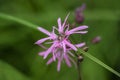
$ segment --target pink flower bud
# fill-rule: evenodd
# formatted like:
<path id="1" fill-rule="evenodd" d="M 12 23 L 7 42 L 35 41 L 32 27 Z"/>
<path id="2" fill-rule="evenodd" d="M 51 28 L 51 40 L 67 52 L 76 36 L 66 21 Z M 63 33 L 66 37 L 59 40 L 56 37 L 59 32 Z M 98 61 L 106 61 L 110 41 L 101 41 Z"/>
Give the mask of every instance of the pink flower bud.
<path id="1" fill-rule="evenodd" d="M 82 23 L 84 21 L 84 17 L 83 12 L 86 7 L 86 5 L 84 3 L 82 6 L 78 7 L 75 11 L 75 21 L 78 23 Z"/>
<path id="2" fill-rule="evenodd" d="M 92 39 L 92 43 L 95 44 L 99 43 L 101 41 L 101 37 L 99 36 L 96 37 Z"/>

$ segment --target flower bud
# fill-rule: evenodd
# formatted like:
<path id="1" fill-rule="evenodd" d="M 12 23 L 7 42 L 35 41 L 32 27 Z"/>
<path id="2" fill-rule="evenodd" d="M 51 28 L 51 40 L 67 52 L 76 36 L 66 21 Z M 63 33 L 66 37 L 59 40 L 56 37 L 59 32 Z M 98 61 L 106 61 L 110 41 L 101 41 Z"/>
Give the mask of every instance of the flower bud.
<path id="1" fill-rule="evenodd" d="M 101 37 L 100 36 L 96 36 L 96 37 L 92 39 L 92 43 L 95 44 L 99 43 L 101 41 Z"/>
<path id="2" fill-rule="evenodd" d="M 86 5 L 84 3 L 82 6 L 78 7 L 75 11 L 75 21 L 78 23 L 82 23 L 84 21 L 84 17 L 83 12 L 86 7 Z"/>
<path id="3" fill-rule="evenodd" d="M 82 48 L 85 52 L 87 52 L 89 48 L 86 46 Z"/>
<path id="4" fill-rule="evenodd" d="M 82 62 L 84 58 L 83 57 L 82 55 L 78 55 L 78 61 L 81 62 Z"/>

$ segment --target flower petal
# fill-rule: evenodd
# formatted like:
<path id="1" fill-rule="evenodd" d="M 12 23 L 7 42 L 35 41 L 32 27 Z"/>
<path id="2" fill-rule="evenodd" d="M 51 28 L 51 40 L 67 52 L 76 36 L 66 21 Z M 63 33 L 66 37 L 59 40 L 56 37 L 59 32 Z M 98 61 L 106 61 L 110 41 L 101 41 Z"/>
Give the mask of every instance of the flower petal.
<path id="1" fill-rule="evenodd" d="M 66 45 L 73 49 L 73 50 L 77 51 L 77 49 L 74 45 L 69 42 L 65 40 Z"/>
<path id="2" fill-rule="evenodd" d="M 83 42 L 79 44 L 75 44 L 76 47 L 80 48 L 86 45 L 86 44 L 87 43 Z"/>
<path id="3" fill-rule="evenodd" d="M 66 53 L 66 47 L 65 42 L 62 42 L 62 43 L 64 54 Z"/>
<path id="4" fill-rule="evenodd" d="M 54 29 L 55 30 L 54 26 L 51 34 L 52 39 L 56 39 L 57 38 L 57 34 L 56 36 Z"/>
<path id="5" fill-rule="evenodd" d="M 37 53 L 41 56 L 44 56 L 45 55 L 45 51 Z"/>
<path id="6" fill-rule="evenodd" d="M 69 56 L 68 56 L 70 60 L 75 66 L 77 68 L 76 62 L 72 59 L 74 58 L 72 58 Z"/>
<path id="7" fill-rule="evenodd" d="M 53 56 L 53 60 L 56 61 L 56 53 L 57 55 L 56 50 L 57 49 L 53 50 L 53 54 L 52 52 Z"/>
<path id="8" fill-rule="evenodd" d="M 36 42 L 35 43 L 35 44 L 39 44 L 38 45 L 46 41 L 47 40 L 51 39 L 51 37 L 46 37 L 48 38 L 43 38 L 39 40 Z"/>
<path id="9" fill-rule="evenodd" d="M 72 53 L 73 52 L 68 51 L 69 55 L 70 55 L 74 57 L 76 56 Z M 70 49 L 69 48 L 69 50 L 70 50 Z"/>
<path id="10" fill-rule="evenodd" d="M 70 14 L 69 12 L 66 17 L 62 26 L 64 28 L 68 18 Z"/>
<path id="11" fill-rule="evenodd" d="M 57 70 L 58 71 L 60 71 L 61 63 L 61 59 L 58 59 Z"/>
<path id="12" fill-rule="evenodd" d="M 64 55 L 64 57 L 66 64 L 70 67 L 71 67 L 71 63 L 67 55 Z"/>
<path id="13" fill-rule="evenodd" d="M 52 34 L 47 30 L 41 27 L 38 27 L 38 31 L 39 30 L 49 36 Z"/>
<path id="14" fill-rule="evenodd" d="M 86 29 L 87 28 L 89 27 L 87 26 L 80 26 L 78 27 L 77 27 L 68 31 L 66 34 L 67 35 L 73 34 L 75 32 Z"/>
<path id="15" fill-rule="evenodd" d="M 43 45 L 41 43 L 39 46 L 44 49 L 46 49 L 48 48 Z"/>
<path id="16" fill-rule="evenodd" d="M 53 45 L 45 52 L 44 59 L 46 59 L 48 55 L 52 52 L 56 44 L 57 43 L 53 43 Z"/>
<path id="17" fill-rule="evenodd" d="M 85 34 L 89 31 L 81 31 L 72 33 L 72 34 L 76 33 Z"/>
<path id="18" fill-rule="evenodd" d="M 51 58 L 47 61 L 46 65 L 47 63 L 47 65 L 52 63 L 54 61 L 53 58 Z"/>
<path id="19" fill-rule="evenodd" d="M 61 18 L 58 18 L 58 22 L 57 20 L 58 24 L 58 31 L 60 32 L 64 31 L 63 30 L 61 23 L 62 24 L 61 22 Z"/>

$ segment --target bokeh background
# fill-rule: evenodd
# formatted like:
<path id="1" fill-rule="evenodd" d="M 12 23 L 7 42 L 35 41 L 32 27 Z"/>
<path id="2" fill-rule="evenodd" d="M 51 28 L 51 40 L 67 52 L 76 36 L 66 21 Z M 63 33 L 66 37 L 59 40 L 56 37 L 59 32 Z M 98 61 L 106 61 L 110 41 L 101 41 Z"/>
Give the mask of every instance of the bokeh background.
<path id="1" fill-rule="evenodd" d="M 70 11 L 71 13 L 69 20 L 70 22 L 74 22 L 74 12 L 77 7 L 82 5 L 82 3 L 86 3 L 87 6 L 85 11 L 84 12 L 85 20 L 83 24 L 85 24 L 89 26 L 89 30 L 88 28 L 89 33 L 83 36 L 83 40 L 84 40 L 88 43 L 89 49 L 89 53 L 90 53 L 119 72 L 120 72 L 120 4 L 119 6 L 120 0 L 0 0 L 0 12 L 8 14 L 28 21 L 35 24 L 43 27 L 49 30 L 51 30 L 52 25 L 57 25 L 57 17 L 61 17 L 63 21 L 65 17 Z M 34 29 L 26 27 L 25 25 L 20 24 L 13 21 L 7 20 L 0 18 L 0 80 L 78 80 L 78 77 L 77 70 L 74 66 L 70 68 L 68 68 L 63 62 L 60 72 L 57 72 L 56 67 L 56 62 L 51 64 L 51 65 L 46 66 L 46 64 L 47 60 L 43 60 L 43 58 L 39 56 L 38 57 L 38 52 L 42 50 L 41 48 L 34 44 L 34 42 L 41 38 L 45 37 L 46 35 Z M 120 80 L 120 78 L 103 68 L 97 64 L 86 57 L 84 57 L 84 61 L 81 64 L 81 72 L 83 80 Z M 92 38 L 93 38 L 98 35 L 102 37 L 102 41 L 98 44 L 94 45 L 90 43 Z M 78 37 L 75 39 L 79 40 Z"/>

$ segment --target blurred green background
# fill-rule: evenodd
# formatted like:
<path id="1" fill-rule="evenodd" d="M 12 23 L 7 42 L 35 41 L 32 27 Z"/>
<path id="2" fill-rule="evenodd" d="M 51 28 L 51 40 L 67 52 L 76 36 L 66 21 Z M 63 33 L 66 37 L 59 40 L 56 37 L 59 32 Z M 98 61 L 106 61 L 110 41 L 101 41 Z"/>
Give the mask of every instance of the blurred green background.
<path id="1" fill-rule="evenodd" d="M 87 7 L 85 11 L 84 12 L 85 18 L 85 22 L 82 24 L 85 24 L 89 26 L 89 32 L 88 34 L 83 36 L 84 37 L 83 39 L 88 43 L 89 47 L 89 52 L 113 68 L 117 71 L 120 72 L 120 4 L 119 6 L 120 0 L 0 0 L 0 12 L 9 14 L 10 15 L 26 20 L 50 30 L 52 26 L 57 25 L 57 18 L 60 17 L 62 18 L 62 21 L 68 13 L 71 12 L 70 19 L 69 21 L 72 22 L 74 21 L 74 10 L 83 3 L 86 3 Z M 57 73 L 56 67 L 57 63 L 56 62 L 51 64 L 51 65 L 46 66 L 47 59 L 45 60 L 40 56 L 38 56 L 38 52 L 42 50 L 41 48 L 36 45 L 34 45 L 34 42 L 41 38 L 45 37 L 46 35 L 38 31 L 15 22 L 8 20 L 7 20 L 0 18 L 0 80 L 78 80 L 78 77 L 77 70 L 74 66 L 71 68 L 67 68 L 66 64 L 62 64 L 61 71 Z M 81 72 L 83 80 L 120 80 L 120 78 L 103 68 L 97 64 L 86 57 L 85 58 L 81 65 Z M 91 39 L 98 35 L 101 36 L 102 40 L 99 44 L 93 45 L 90 44 Z"/>

